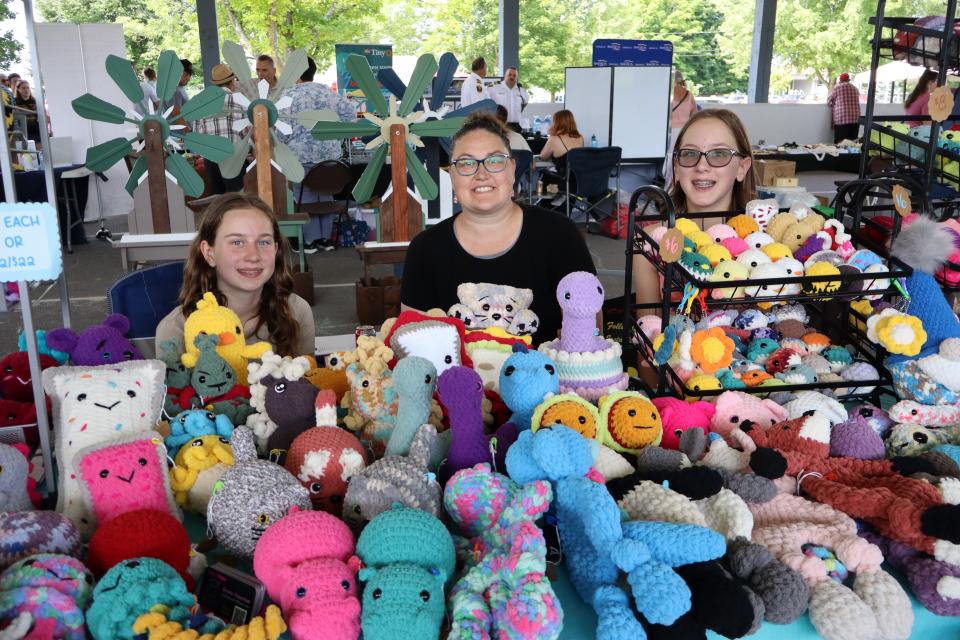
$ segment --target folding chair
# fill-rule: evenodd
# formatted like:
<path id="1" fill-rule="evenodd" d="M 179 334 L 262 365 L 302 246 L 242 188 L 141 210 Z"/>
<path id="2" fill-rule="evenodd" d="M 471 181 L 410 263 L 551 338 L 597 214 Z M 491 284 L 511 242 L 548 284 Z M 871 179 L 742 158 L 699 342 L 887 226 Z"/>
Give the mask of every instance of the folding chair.
<path id="1" fill-rule="evenodd" d="M 131 325 L 127 336 L 132 340 L 152 341 L 159 322 L 178 305 L 183 278 L 184 261 L 177 261 L 149 267 L 126 274 L 113 283 L 107 290 L 107 313 L 121 313 L 128 317 Z M 152 344 L 147 346 L 147 353 L 153 353 Z"/>
<path id="2" fill-rule="evenodd" d="M 346 163 L 340 160 L 326 160 L 316 165 L 308 172 L 299 186 L 295 212 L 319 216 L 336 213 L 337 217 L 331 231 L 331 241 L 339 247 L 339 236 L 337 232 L 340 223 L 348 218 L 348 201 L 337 200 L 303 203 L 304 186 L 315 194 L 333 197 L 344 189 L 352 179 L 350 168 Z"/>
<path id="3" fill-rule="evenodd" d="M 514 193 L 517 198 L 522 194 L 523 180 L 526 176 L 529 182 L 529 174 L 533 159 L 532 151 L 524 150 L 519 150 L 513 149 L 511 154 L 515 161 L 516 165 L 514 187 Z"/>
<path id="4" fill-rule="evenodd" d="M 600 208 L 607 203 L 613 203 L 612 215 L 617 215 L 617 198 L 619 191 L 620 167 L 622 150 L 619 146 L 597 148 L 587 147 L 572 149 L 567 154 L 566 193 L 566 214 L 569 218 L 575 210 L 587 214 L 586 222 L 589 229 L 589 216 L 599 220 L 612 214 Z M 616 190 L 610 189 L 609 182 L 612 177 L 616 177 Z M 605 214 L 598 217 L 597 212 Z"/>

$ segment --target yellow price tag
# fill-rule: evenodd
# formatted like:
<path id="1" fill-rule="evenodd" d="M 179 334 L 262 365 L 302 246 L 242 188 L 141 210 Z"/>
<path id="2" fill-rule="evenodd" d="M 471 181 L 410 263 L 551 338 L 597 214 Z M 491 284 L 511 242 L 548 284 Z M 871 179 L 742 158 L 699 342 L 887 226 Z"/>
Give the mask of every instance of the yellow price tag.
<path id="1" fill-rule="evenodd" d="M 954 96 L 952 91 L 946 86 L 939 86 L 931 94 L 928 105 L 929 114 L 934 121 L 941 122 L 946 119 L 951 115 L 954 104 Z"/>

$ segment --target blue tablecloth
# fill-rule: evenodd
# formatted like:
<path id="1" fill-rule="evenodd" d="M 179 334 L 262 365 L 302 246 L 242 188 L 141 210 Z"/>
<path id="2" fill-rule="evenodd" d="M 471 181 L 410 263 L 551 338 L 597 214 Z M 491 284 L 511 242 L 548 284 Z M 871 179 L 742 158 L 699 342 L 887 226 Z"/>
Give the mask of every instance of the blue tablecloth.
<path id="1" fill-rule="evenodd" d="M 46 202 L 48 197 L 46 191 L 45 172 L 41 170 L 33 171 L 16 171 L 14 175 L 18 202 Z M 81 217 L 86 205 L 88 195 L 89 179 L 76 179 L 75 184 Z M 77 164 L 54 168 L 54 173 L 58 195 L 61 193 L 60 174 L 85 166 L 81 164 Z M 78 225 L 72 229 L 72 245 L 85 244 L 87 240 L 83 226 Z M 62 205 L 57 207 L 60 220 L 61 237 L 64 237 L 66 230 L 66 223 L 65 210 Z M 0 180 L 0 198 L 5 198 L 2 182 Z"/>

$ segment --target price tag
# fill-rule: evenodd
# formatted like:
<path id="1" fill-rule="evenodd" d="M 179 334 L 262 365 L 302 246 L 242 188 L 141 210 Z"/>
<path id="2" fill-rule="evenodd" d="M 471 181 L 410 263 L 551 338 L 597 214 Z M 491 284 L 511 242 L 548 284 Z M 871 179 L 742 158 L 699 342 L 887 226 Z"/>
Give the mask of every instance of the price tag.
<path id="1" fill-rule="evenodd" d="M 906 188 L 901 185 L 896 185 L 892 191 L 892 196 L 895 210 L 901 217 L 906 216 L 912 213 L 912 205 L 909 193 Z"/>
<path id="2" fill-rule="evenodd" d="M 679 229 L 675 228 L 670 228 L 662 237 L 659 244 L 659 253 L 662 260 L 666 263 L 677 262 L 681 256 L 684 245 L 684 240 L 683 235 Z"/>
<path id="3" fill-rule="evenodd" d="M 0 282 L 32 281 L 37 280 L 55 280 L 62 271 L 62 260 L 58 221 L 55 209 L 48 203 L 0 203 Z"/>
<path id="4" fill-rule="evenodd" d="M 952 112 L 954 104 L 954 97 L 952 92 L 947 86 L 942 86 L 935 89 L 931 94 L 928 105 L 928 110 L 931 117 L 934 121 L 941 122 L 949 117 Z"/>

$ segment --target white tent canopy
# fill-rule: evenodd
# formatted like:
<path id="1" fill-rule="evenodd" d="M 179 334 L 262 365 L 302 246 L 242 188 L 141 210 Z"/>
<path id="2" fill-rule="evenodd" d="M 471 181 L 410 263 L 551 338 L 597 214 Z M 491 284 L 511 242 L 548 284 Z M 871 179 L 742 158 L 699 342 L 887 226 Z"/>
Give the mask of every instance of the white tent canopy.
<path id="1" fill-rule="evenodd" d="M 905 80 L 909 80 L 918 79 L 924 71 L 924 67 L 910 64 L 905 61 L 894 61 L 877 67 L 876 82 L 897 82 Z M 856 84 L 861 85 L 869 83 L 870 79 L 870 70 L 855 75 L 854 80 Z"/>

